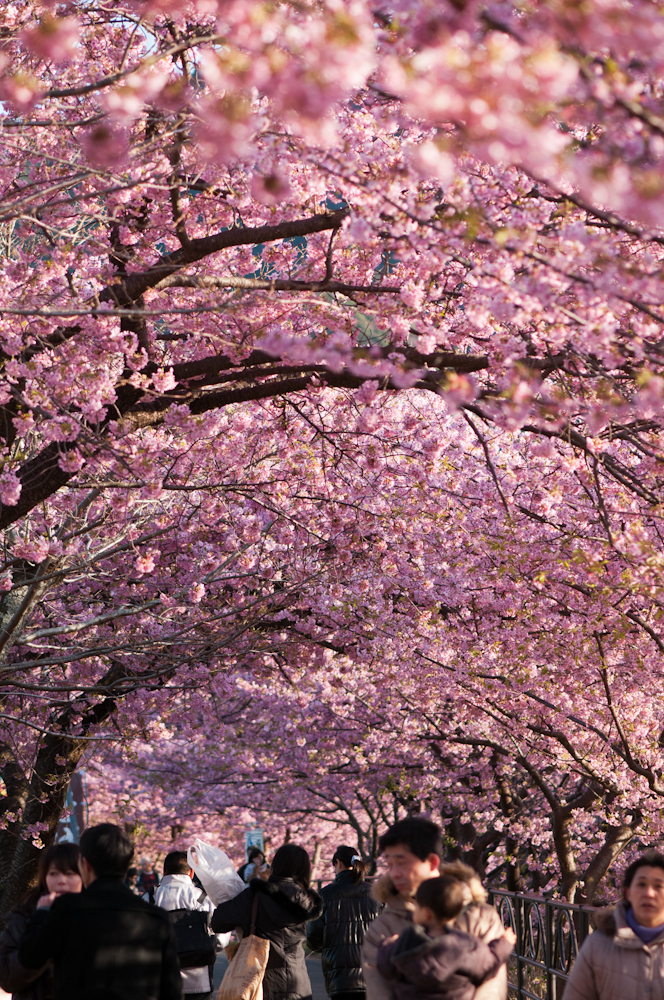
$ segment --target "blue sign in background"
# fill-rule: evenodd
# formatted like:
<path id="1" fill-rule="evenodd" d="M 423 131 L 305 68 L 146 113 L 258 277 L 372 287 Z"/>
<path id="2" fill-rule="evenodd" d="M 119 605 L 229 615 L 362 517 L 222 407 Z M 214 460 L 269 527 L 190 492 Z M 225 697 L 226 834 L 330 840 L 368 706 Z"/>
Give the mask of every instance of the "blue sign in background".
<path id="1" fill-rule="evenodd" d="M 248 853 L 251 847 L 258 847 L 264 854 L 264 836 L 262 828 L 256 828 L 245 831 L 245 860 L 248 860 Z"/>

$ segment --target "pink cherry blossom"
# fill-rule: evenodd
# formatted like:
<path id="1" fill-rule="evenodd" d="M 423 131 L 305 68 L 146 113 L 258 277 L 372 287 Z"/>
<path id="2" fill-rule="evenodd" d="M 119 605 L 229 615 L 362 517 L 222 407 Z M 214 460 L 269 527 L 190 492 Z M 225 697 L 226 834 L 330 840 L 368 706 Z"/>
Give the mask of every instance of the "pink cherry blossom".
<path id="1" fill-rule="evenodd" d="M 454 850 L 497 883 L 584 900 L 603 897 L 634 846 L 661 840 L 662 508 L 664 177 L 662 11 L 648 0 L 590 0 L 585 4 L 394 1 L 380 10 L 359 0 L 257 5 L 246 0 L 118 0 L 112 5 L 25 1 L 3 5 L 0 71 L 2 230 L 0 441 L 2 679 L 0 839 L 4 912 L 37 870 L 38 846 L 52 840 L 71 773 L 87 769 L 92 817 L 130 824 L 156 851 L 203 833 L 240 854 L 245 824 L 262 823 L 277 845 L 287 832 L 323 855 L 342 833 L 369 859 L 388 820 L 415 810 L 435 816 Z"/>

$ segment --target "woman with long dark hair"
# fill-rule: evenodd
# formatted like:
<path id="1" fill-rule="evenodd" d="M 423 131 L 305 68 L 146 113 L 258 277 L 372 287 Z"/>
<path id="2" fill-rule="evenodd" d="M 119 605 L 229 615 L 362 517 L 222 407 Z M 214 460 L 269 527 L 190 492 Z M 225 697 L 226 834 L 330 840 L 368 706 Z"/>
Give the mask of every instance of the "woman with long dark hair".
<path id="1" fill-rule="evenodd" d="M 324 908 L 323 915 L 307 926 L 307 941 L 312 950 L 322 950 L 322 966 L 328 995 L 334 1000 L 363 1000 L 365 993 L 365 985 L 362 973 L 362 961 L 361 950 L 367 927 L 379 913 L 381 906 L 371 895 L 371 886 L 365 881 L 366 867 L 357 850 L 343 844 L 335 852 L 332 862 L 336 876 L 334 882 L 324 887 L 321 892 Z"/>
<path id="2" fill-rule="evenodd" d="M 248 888 L 232 899 L 219 905 L 212 914 L 211 927 L 216 933 L 227 932 L 240 927 L 244 937 L 250 933 L 254 900 L 258 897 L 255 934 L 271 942 L 268 962 L 263 983 L 264 1000 L 310 1000 L 312 992 L 303 949 L 307 922 L 319 916 L 322 911 L 321 897 L 310 888 L 311 863 L 307 852 L 300 846 L 290 843 L 278 848 L 272 862 L 272 873 L 267 881 L 257 878 L 252 879 Z"/>
<path id="3" fill-rule="evenodd" d="M 51 845 L 40 854 L 37 885 L 7 914 L 5 930 L 0 935 L 0 987 L 13 995 L 13 1000 L 45 1000 L 52 996 L 52 980 L 50 965 L 37 970 L 24 968 L 18 960 L 18 948 L 29 919 L 34 912 L 40 897 L 52 893 L 59 895 L 69 892 L 81 893 L 82 882 L 78 867 L 80 852 L 78 846 L 70 843 Z"/>

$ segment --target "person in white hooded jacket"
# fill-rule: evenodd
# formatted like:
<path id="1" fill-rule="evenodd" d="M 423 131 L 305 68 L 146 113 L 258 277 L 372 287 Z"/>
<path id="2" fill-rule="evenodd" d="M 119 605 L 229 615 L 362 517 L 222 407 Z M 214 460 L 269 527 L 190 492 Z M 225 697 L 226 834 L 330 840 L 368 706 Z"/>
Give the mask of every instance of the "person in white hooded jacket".
<path id="1" fill-rule="evenodd" d="M 215 908 L 213 903 L 206 894 L 196 887 L 192 878 L 193 872 L 189 865 L 185 851 L 172 851 L 166 857 L 164 863 L 164 876 L 154 895 L 154 904 L 169 911 L 182 909 L 212 912 Z M 206 966 L 198 968 L 181 969 L 183 992 L 187 1000 L 212 1000 L 212 985 L 210 975 L 210 969 Z M 221 948 L 225 947 L 230 941 L 231 934 L 221 934 L 217 936 Z"/>

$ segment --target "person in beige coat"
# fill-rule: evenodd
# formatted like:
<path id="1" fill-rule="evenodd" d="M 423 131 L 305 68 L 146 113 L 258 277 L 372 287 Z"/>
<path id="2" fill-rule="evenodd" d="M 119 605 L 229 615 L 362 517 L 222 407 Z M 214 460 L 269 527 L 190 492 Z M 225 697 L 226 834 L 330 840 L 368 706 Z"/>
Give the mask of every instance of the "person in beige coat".
<path id="1" fill-rule="evenodd" d="M 464 865 L 458 865 L 473 874 L 465 879 L 461 872 L 450 871 L 455 865 L 442 865 L 440 874 L 450 874 L 467 883 L 471 899 L 464 909 L 454 921 L 454 925 L 457 929 L 479 938 L 487 944 L 502 937 L 506 931 L 499 914 L 494 907 L 486 903 L 486 895 L 476 872 Z M 474 1000 L 506 1000 L 508 993 L 508 985 L 507 967 L 503 963 L 494 976 L 477 987 Z"/>
<path id="2" fill-rule="evenodd" d="M 368 928 L 363 944 L 363 970 L 368 1000 L 394 1000 L 390 983 L 381 976 L 377 968 L 378 947 L 389 937 L 400 934 L 411 924 L 414 907 L 414 895 L 422 881 L 440 874 L 450 874 L 468 887 L 467 904 L 453 923 L 458 929 L 476 935 L 488 944 L 504 934 L 504 928 L 496 910 L 485 902 L 486 896 L 480 880 L 472 868 L 459 862 L 441 864 L 442 840 L 440 828 L 434 823 L 418 816 L 396 822 L 379 840 L 379 850 L 387 865 L 388 874 L 379 878 L 373 885 L 373 897 L 383 905 L 383 910 Z M 507 1000 L 507 970 L 503 965 L 494 977 L 488 980 L 477 989 L 474 1000 Z"/>
<path id="3" fill-rule="evenodd" d="M 623 883 L 623 899 L 617 906 L 599 911 L 595 918 L 596 929 L 584 942 L 575 961 L 563 996 L 565 1000 L 664 1000 L 664 854 L 650 853 L 639 858 L 627 868 Z"/>

